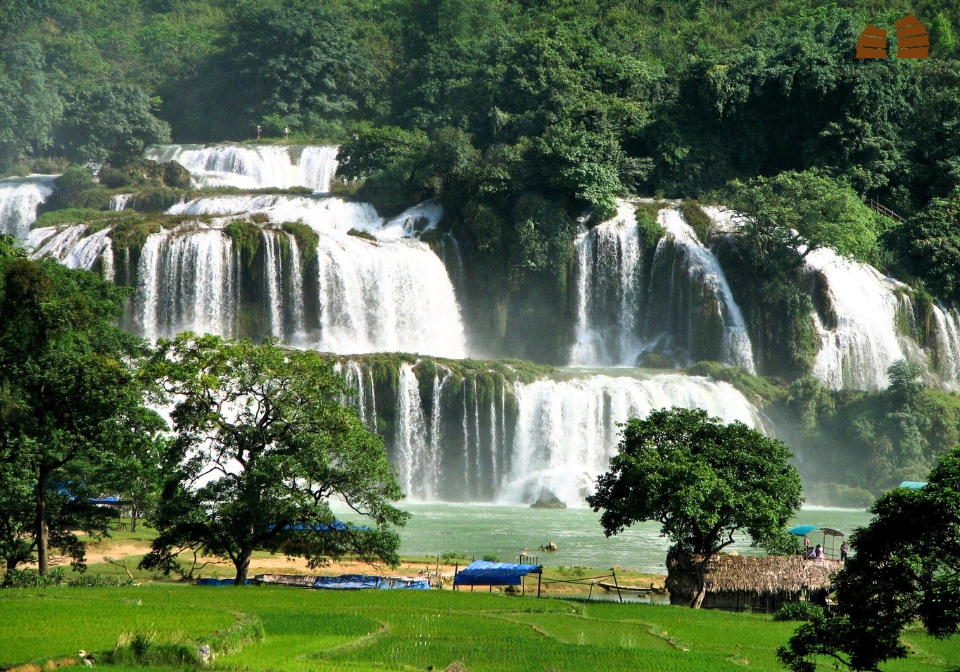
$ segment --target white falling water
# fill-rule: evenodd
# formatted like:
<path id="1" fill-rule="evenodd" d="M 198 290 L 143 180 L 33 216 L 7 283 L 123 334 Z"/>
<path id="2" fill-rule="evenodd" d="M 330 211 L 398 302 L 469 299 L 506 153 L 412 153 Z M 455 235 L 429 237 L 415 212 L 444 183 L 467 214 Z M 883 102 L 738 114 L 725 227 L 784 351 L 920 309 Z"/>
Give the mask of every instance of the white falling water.
<path id="1" fill-rule="evenodd" d="M 287 233 L 286 237 L 289 250 L 289 275 L 290 279 L 289 290 L 290 299 L 292 303 L 292 311 L 293 317 L 291 342 L 295 344 L 305 343 L 305 319 L 304 315 L 305 309 L 303 275 L 301 254 L 297 240 L 294 235 Z"/>
<path id="2" fill-rule="evenodd" d="M 706 289 L 712 294 L 718 305 L 723 326 L 722 349 L 721 361 L 740 366 L 753 373 L 755 369 L 751 342 L 741 310 L 734 299 L 725 275 L 717 259 L 698 239 L 692 228 L 684 221 L 676 209 L 664 209 L 660 211 L 658 221 L 669 234 L 659 241 L 654 264 L 670 237 L 685 252 L 688 276 Z"/>
<path id="3" fill-rule="evenodd" d="M 682 362 L 704 356 L 754 371 L 752 347 L 741 310 L 734 300 L 722 268 L 713 253 L 703 246 L 675 208 L 661 209 L 658 220 L 665 232 L 654 251 L 647 280 L 643 268 L 643 252 L 634 207 L 620 201 L 616 218 L 588 230 L 582 228 L 575 241 L 578 318 L 575 341 L 569 359 L 574 366 L 636 366 L 639 355 L 650 350 L 666 351 Z M 705 316 L 715 315 L 715 320 L 706 320 Z"/>
<path id="4" fill-rule="evenodd" d="M 53 192 L 56 175 L 33 175 L 28 177 L 0 179 L 0 232 L 13 236 L 22 241 L 27 240 L 31 225 L 37 220 L 37 209 Z"/>
<path id="5" fill-rule="evenodd" d="M 114 276 L 114 259 L 111 239 L 108 237 L 111 229 L 106 228 L 86 236 L 87 229 L 86 225 L 72 225 L 64 227 L 46 227 L 30 231 L 26 244 L 32 252 L 32 258 L 52 257 L 71 269 L 92 270 L 98 261 L 101 261 L 102 274 L 105 279 L 112 280 Z"/>
<path id="6" fill-rule="evenodd" d="M 400 367 L 397 400 L 398 445 L 396 449 L 399 460 L 399 481 L 405 493 L 414 498 L 431 500 L 436 495 L 432 485 L 435 474 L 431 469 L 433 465 L 428 451 L 429 445 L 427 426 L 422 409 L 419 391 L 419 383 L 411 365 L 405 364 Z"/>
<path id="7" fill-rule="evenodd" d="M 161 337 L 171 337 L 182 330 L 230 336 L 234 334 L 237 284 L 236 267 L 231 240 L 219 231 L 197 223 L 172 231 L 165 231 L 149 236 L 141 252 L 137 273 L 137 285 L 135 297 L 137 331 L 151 341 Z"/>
<path id="8" fill-rule="evenodd" d="M 933 313 L 936 327 L 935 336 L 936 343 L 937 369 L 943 386 L 947 389 L 956 390 L 960 381 L 960 310 L 948 308 L 937 303 L 933 308 Z"/>
<path id="9" fill-rule="evenodd" d="M 576 341 L 572 348 L 570 359 L 572 365 L 615 365 L 634 366 L 638 358 L 650 346 L 640 338 L 637 323 L 642 306 L 641 246 L 634 206 L 620 201 L 616 217 L 589 230 L 582 224 L 575 241 L 577 272 L 577 314 Z"/>
<path id="10" fill-rule="evenodd" d="M 515 435 L 511 451 L 511 472 L 496 499 L 506 503 L 531 503 L 548 489 L 569 505 L 582 505 L 584 496 L 591 493 L 597 476 L 606 471 L 610 458 L 615 454 L 621 432 L 616 424 L 632 417 L 645 417 L 653 410 L 672 407 L 701 408 L 725 422 L 740 421 L 755 428 L 763 428 L 757 409 L 740 393 L 727 383 L 676 374 L 660 374 L 642 378 L 593 375 L 563 380 L 544 379 L 528 385 L 515 384 L 518 407 Z"/>
<path id="11" fill-rule="evenodd" d="M 109 208 L 112 211 L 121 211 L 126 209 L 132 197 L 132 194 L 116 194 L 111 197 Z"/>
<path id="12" fill-rule="evenodd" d="M 925 363 L 925 355 L 912 339 L 898 330 L 898 317 L 912 316 L 912 306 L 905 292 L 906 286 L 896 280 L 884 276 L 873 267 L 841 257 L 829 249 L 817 249 L 806 256 L 806 267 L 821 274 L 825 278 L 829 295 L 837 320 L 836 329 L 827 329 L 814 312 L 814 319 L 820 334 L 822 344 L 811 374 L 833 389 L 847 388 L 869 390 L 885 389 L 888 384 L 887 369 L 895 360 L 902 359 Z"/>
<path id="13" fill-rule="evenodd" d="M 337 146 L 262 145 L 165 145 L 149 148 L 146 153 L 147 158 L 158 162 L 177 161 L 189 171 L 196 185 L 202 187 L 228 186 L 248 190 L 270 188 L 286 189 L 293 187 L 306 187 L 315 192 L 328 192 L 337 168 Z"/>
<path id="14" fill-rule="evenodd" d="M 275 237 L 272 231 L 262 231 L 261 236 L 265 253 L 265 266 L 264 273 L 266 282 L 267 308 L 269 315 L 270 334 L 281 336 L 284 332 L 283 308 L 284 298 L 281 290 L 283 278 L 282 258 L 277 249 Z"/>
<path id="15" fill-rule="evenodd" d="M 453 287 L 444 265 L 428 246 L 409 236 L 434 227 L 442 215 L 442 208 L 432 204 L 417 206 L 390 220 L 380 218 L 372 206 L 331 198 L 276 196 L 229 196 L 198 199 L 169 209 L 170 214 L 200 214 L 262 213 L 275 223 L 302 221 L 320 235 L 317 253 L 319 306 L 319 337 L 305 344 L 320 350 L 343 354 L 378 352 L 406 352 L 461 359 L 466 355 L 464 328 Z M 347 234 L 352 230 L 361 230 L 377 236 L 376 242 Z"/>

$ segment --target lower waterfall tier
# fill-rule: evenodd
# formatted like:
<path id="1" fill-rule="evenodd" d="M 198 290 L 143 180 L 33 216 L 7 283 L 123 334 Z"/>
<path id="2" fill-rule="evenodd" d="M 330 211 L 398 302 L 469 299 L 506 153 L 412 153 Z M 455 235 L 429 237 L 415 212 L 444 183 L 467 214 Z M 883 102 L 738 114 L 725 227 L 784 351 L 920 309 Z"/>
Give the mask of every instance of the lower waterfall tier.
<path id="1" fill-rule="evenodd" d="M 383 435 L 405 493 L 415 501 L 530 503 L 549 491 L 571 506 L 582 506 L 598 475 L 605 471 L 620 442 L 620 424 L 631 417 L 646 417 L 652 410 L 671 407 L 702 408 L 725 422 L 741 421 L 757 429 L 764 426 L 758 410 L 732 385 L 702 377 L 637 370 L 563 369 L 548 376 L 521 376 L 498 362 L 495 369 L 482 362 L 449 362 L 407 359 L 396 361 L 374 356 L 367 358 L 341 360 L 339 367 L 358 394 L 354 400 L 367 426 Z"/>

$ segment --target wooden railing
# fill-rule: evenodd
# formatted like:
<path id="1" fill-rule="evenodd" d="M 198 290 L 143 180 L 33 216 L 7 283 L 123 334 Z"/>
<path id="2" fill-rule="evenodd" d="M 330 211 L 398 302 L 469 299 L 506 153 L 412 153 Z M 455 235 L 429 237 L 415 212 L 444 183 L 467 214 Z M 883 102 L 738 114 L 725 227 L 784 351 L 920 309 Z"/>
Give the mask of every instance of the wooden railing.
<path id="1" fill-rule="evenodd" d="M 878 214 L 886 217 L 898 223 L 904 222 L 904 218 L 895 212 L 879 203 L 879 202 L 871 198 L 867 205 Z"/>

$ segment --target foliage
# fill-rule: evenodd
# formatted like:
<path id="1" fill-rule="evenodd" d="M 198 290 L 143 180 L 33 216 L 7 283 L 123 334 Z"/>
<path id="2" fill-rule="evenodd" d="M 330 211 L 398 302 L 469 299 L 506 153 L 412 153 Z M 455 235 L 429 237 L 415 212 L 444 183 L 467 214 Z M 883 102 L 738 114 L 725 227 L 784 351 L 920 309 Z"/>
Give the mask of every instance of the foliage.
<path id="1" fill-rule="evenodd" d="M 823 619 L 825 616 L 824 609 L 820 606 L 807 602 L 788 602 L 784 604 L 774 613 L 773 620 L 778 622 L 801 621 L 815 621 Z"/>
<path id="2" fill-rule="evenodd" d="M 696 233 L 699 240 L 705 245 L 709 244 L 711 236 L 713 223 L 709 216 L 705 213 L 698 202 L 689 198 L 681 200 L 680 209 L 686 221 Z"/>
<path id="3" fill-rule="evenodd" d="M 137 87 L 123 84 L 105 86 L 88 93 L 81 93 L 66 111 L 64 122 L 58 133 L 58 141 L 64 152 L 73 160 L 85 163 L 122 165 L 140 159 L 146 146 L 169 141 L 170 137 L 169 125 L 154 116 L 153 105 L 145 93 Z"/>
<path id="4" fill-rule="evenodd" d="M 0 483 L 0 497 L 10 503 L 13 515 L 1 530 L 5 536 L 0 542 L 9 570 L 36 555 L 40 574 L 48 573 L 51 548 L 71 556 L 76 567 L 83 567 L 84 547 L 73 531 L 104 531 L 111 512 L 88 503 L 97 485 L 90 472 L 98 468 L 109 470 L 118 438 L 146 429 L 134 419 L 150 413 L 142 407 L 142 390 L 132 370 L 143 349 L 140 340 L 116 328 L 127 292 L 87 272 L 70 270 L 50 260 L 32 261 L 15 256 L 0 257 L 0 402 L 0 459 L 5 477 Z"/>
<path id="5" fill-rule="evenodd" d="M 3 587 L 12 588 L 43 588 L 62 585 L 64 581 L 64 571 L 62 567 L 58 567 L 42 575 L 37 570 L 29 568 L 21 570 L 14 569 L 8 567 L 4 577 Z"/>
<path id="6" fill-rule="evenodd" d="M 708 376 L 716 380 L 729 383 L 748 398 L 760 406 L 780 400 L 786 393 L 783 384 L 775 380 L 753 375 L 741 367 L 727 367 L 717 362 L 702 361 L 687 367 L 683 370 L 687 375 Z"/>
<path id="7" fill-rule="evenodd" d="M 928 288 L 942 298 L 953 301 L 960 301 L 960 226 L 960 186 L 947 198 L 934 198 L 923 211 L 888 233 L 890 242 L 899 255 L 904 268 L 911 276 L 924 279 Z"/>
<path id="8" fill-rule="evenodd" d="M 704 562 L 735 541 L 734 534 L 742 530 L 750 536 L 754 545 L 760 546 L 780 540 L 790 518 L 802 502 L 800 478 L 795 468 L 787 464 L 790 454 L 783 444 L 739 423 L 724 425 L 704 411 L 675 408 L 653 412 L 645 419 L 630 419 L 626 425 L 618 454 L 611 459 L 610 470 L 597 479 L 596 493 L 586 499 L 595 512 L 603 510 L 600 522 L 607 536 L 618 534 L 635 523 L 651 520 L 661 523 L 661 535 L 669 538 L 674 544 L 672 551 L 685 556 L 700 555 Z M 699 598 L 692 606 L 699 606 L 704 589 L 701 572 Z"/>
<path id="9" fill-rule="evenodd" d="M 960 557 L 960 452 L 959 446 L 944 456 L 930 474 L 922 490 L 894 489 L 877 501 L 871 510 L 876 515 L 869 525 L 856 531 L 850 541 L 855 553 L 836 577 L 837 613 L 800 627 L 787 646 L 778 652 L 779 659 L 796 672 L 812 672 L 821 656 L 854 670 L 876 670 L 883 661 L 907 657 L 909 651 L 900 638 L 904 630 L 918 619 L 930 635 L 942 639 L 956 634 L 960 628 L 960 587 L 957 583 L 956 569 Z"/>
<path id="10" fill-rule="evenodd" d="M 307 558 L 313 567 L 348 553 L 397 565 L 399 539 L 389 526 L 403 524 L 408 516 L 389 503 L 402 497 L 379 436 L 366 432 L 355 411 L 342 406 L 340 400 L 348 390 L 342 378 L 315 352 L 285 351 L 268 340 L 262 346 L 185 333 L 173 341 L 160 341 L 144 376 L 161 381 L 175 405 L 172 415 L 176 436 L 171 477 L 167 482 L 153 523 L 160 533 L 141 566 L 170 572 L 179 565 L 175 556 L 185 548 L 203 549 L 206 553 L 228 558 L 235 564 L 237 586 L 244 583 L 253 551 L 261 548 Z M 370 518 L 375 527 L 331 528 L 334 519 L 327 500 L 337 495 L 356 511 Z"/>
<path id="11" fill-rule="evenodd" d="M 854 488 L 853 492 L 835 487 L 818 493 L 821 498 L 830 498 L 833 503 L 859 506 L 870 503 L 871 493 L 875 495 L 906 480 L 922 480 L 939 457 L 960 441 L 960 397 L 935 389 L 928 389 L 920 377 L 921 370 L 918 365 L 901 361 L 890 367 L 890 388 L 878 392 L 829 391 L 813 379 L 801 379 L 790 386 L 786 396 L 771 409 L 781 424 L 794 426 L 790 443 L 802 458 L 800 463 L 805 479 L 812 481 L 824 480 Z"/>

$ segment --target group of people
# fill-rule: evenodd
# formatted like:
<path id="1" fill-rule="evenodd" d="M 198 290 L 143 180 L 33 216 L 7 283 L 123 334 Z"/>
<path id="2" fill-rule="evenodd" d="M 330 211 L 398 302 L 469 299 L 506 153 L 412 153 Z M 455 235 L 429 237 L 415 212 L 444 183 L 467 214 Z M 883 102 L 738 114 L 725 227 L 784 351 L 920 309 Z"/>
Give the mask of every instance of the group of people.
<path id="1" fill-rule="evenodd" d="M 823 548 L 821 544 L 817 544 L 815 548 L 811 546 L 811 542 L 807 536 L 804 536 L 804 549 L 805 557 L 810 560 L 824 560 L 825 557 Z M 842 562 L 846 560 L 849 551 L 849 547 L 845 539 L 840 546 L 840 559 Z"/>

